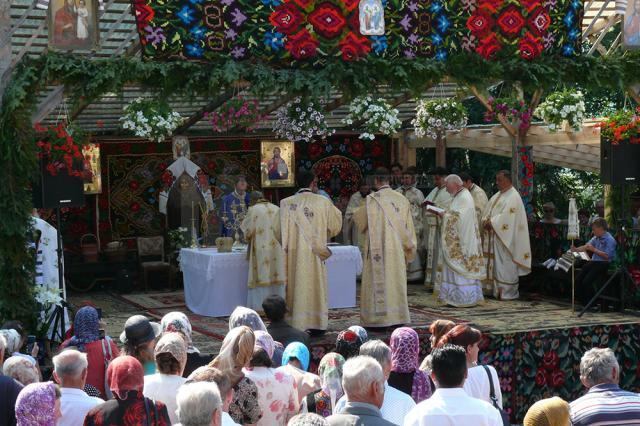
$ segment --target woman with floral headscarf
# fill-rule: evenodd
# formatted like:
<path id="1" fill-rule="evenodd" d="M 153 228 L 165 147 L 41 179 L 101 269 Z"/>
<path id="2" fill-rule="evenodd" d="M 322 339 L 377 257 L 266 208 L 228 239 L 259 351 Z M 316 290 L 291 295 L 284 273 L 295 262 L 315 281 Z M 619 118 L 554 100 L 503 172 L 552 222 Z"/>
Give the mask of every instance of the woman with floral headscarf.
<path id="1" fill-rule="evenodd" d="M 390 375 L 388 381 L 389 385 L 411 396 L 417 404 L 431 396 L 431 385 L 430 380 L 426 373 L 419 369 L 419 358 L 420 346 L 419 337 L 416 331 L 408 327 L 400 327 L 393 331 L 390 340 L 390 346 L 392 353 L 392 366 Z"/>
<path id="2" fill-rule="evenodd" d="M 318 370 L 322 385 L 321 389 L 310 394 L 303 400 L 301 412 L 315 413 L 324 417 L 330 417 L 333 413 L 333 404 L 337 403 L 344 393 L 341 384 L 344 363 L 346 362 L 344 357 L 338 353 L 332 352 L 324 356 L 320 362 Z"/>
<path id="3" fill-rule="evenodd" d="M 57 385 L 52 382 L 46 382 L 44 383 L 35 383 L 25 386 L 17 397 L 15 408 L 15 413 L 17 422 L 17 426 L 55 426 L 57 421 L 61 417 L 60 404 L 61 393 Z"/>
<path id="4" fill-rule="evenodd" d="M 144 370 L 142 365 L 135 357 L 124 355 L 113 360 L 107 370 L 107 378 L 108 384 L 115 398 L 96 406 L 86 414 L 84 426 L 105 426 L 109 425 L 130 426 L 150 425 L 157 426 L 170 426 L 171 422 L 165 404 L 143 397 L 144 377 Z"/>
<path id="5" fill-rule="evenodd" d="M 100 327 L 100 320 L 98 316 L 98 312 L 93 306 L 84 306 L 77 311 L 74 320 L 74 335 L 61 345 L 61 350 L 68 347 L 74 347 L 87 354 L 87 359 L 88 363 L 86 383 L 96 388 L 103 399 L 107 396 L 105 390 L 105 373 L 106 365 L 119 355 L 119 350 L 115 342 L 110 337 L 101 338 Z"/>
<path id="6" fill-rule="evenodd" d="M 340 354 L 347 360 L 351 358 L 359 355 L 359 351 L 360 347 L 364 342 L 358 333 L 352 330 L 348 329 L 339 333 L 336 342 L 336 352 Z"/>
<path id="7" fill-rule="evenodd" d="M 177 332 L 182 334 L 187 344 L 187 358 L 186 365 L 184 370 L 183 377 L 187 377 L 199 367 L 204 366 L 212 361 L 212 355 L 204 355 L 193 345 L 192 334 L 192 327 L 188 318 L 184 313 L 175 311 L 167 314 L 161 319 L 162 333 Z"/>
<path id="8" fill-rule="evenodd" d="M 255 336 L 253 330 L 246 326 L 240 326 L 229 331 L 222 344 L 219 355 L 208 365 L 221 371 L 228 376 L 232 382 L 233 390 L 233 399 L 229 407 L 229 414 L 237 424 L 256 424 L 262 416 L 262 412 L 258 402 L 258 389 L 255 383 L 244 374 L 243 369 L 249 366 L 253 353 L 255 342 Z"/>
<path id="9" fill-rule="evenodd" d="M 282 359 L 282 366 L 277 369 L 283 371 L 292 376 L 296 382 L 298 393 L 298 398 L 299 404 L 309 394 L 321 388 L 321 382 L 319 376 L 308 372 L 310 360 L 310 353 L 308 348 L 301 342 L 292 342 L 285 348 Z"/>
<path id="10" fill-rule="evenodd" d="M 246 377 L 252 380 L 258 386 L 258 399 L 263 415 L 257 425 L 262 426 L 285 426 L 290 418 L 297 414 L 299 406 L 296 383 L 293 377 L 287 373 L 273 369 L 272 358 L 275 347 L 272 337 L 264 331 L 255 331 L 256 340 L 250 365 L 245 371 Z"/>

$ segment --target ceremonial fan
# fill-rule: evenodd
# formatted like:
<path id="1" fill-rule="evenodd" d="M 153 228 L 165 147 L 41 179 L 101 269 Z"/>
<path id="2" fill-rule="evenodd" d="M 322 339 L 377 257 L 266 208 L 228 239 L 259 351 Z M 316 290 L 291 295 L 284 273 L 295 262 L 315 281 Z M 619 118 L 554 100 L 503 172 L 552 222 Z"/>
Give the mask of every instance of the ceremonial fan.
<path id="1" fill-rule="evenodd" d="M 574 240 L 579 238 L 579 226 L 578 213 L 575 198 L 571 197 L 569 201 L 568 216 L 568 224 L 567 239 L 571 241 L 571 246 L 575 245 L 574 244 Z M 572 256 L 572 312 L 575 312 L 575 256 Z"/>

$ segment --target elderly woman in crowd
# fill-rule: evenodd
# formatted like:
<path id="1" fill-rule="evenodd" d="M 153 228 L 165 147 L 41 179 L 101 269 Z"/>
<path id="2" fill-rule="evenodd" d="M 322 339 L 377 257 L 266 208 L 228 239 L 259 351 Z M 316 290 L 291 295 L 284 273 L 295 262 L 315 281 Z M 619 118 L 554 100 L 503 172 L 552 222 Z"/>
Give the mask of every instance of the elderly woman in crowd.
<path id="1" fill-rule="evenodd" d="M 232 402 L 229 406 L 229 414 L 234 421 L 239 424 L 256 424 L 263 415 L 258 400 L 258 389 L 255 383 L 244 374 L 243 369 L 248 366 L 252 358 L 255 341 L 254 332 L 246 325 L 231 329 L 224 340 L 218 355 L 209 365 L 228 375 L 232 383 L 234 393 Z"/>
<path id="2" fill-rule="evenodd" d="M 296 382 L 298 393 L 298 402 L 301 403 L 304 398 L 309 394 L 321 388 L 321 382 L 319 376 L 308 372 L 310 357 L 309 349 L 303 344 L 299 342 L 293 342 L 286 347 L 283 354 L 282 365 L 278 370 L 283 371 L 292 376 Z"/>
<path id="3" fill-rule="evenodd" d="M 401 327 L 394 330 L 390 338 L 390 346 L 392 353 L 392 361 L 391 372 L 388 381 L 389 385 L 409 395 L 418 403 L 430 397 L 432 393 L 431 383 L 428 375 L 419 369 L 419 360 L 420 346 L 419 337 L 416 331 L 408 327 Z"/>
<path id="4" fill-rule="evenodd" d="M 123 354 L 135 357 L 140 362 L 143 367 L 145 375 L 153 374 L 156 372 L 154 351 L 156 339 L 161 333 L 161 328 L 160 324 L 154 322 L 150 322 L 147 318 L 141 315 L 134 315 L 125 321 L 124 330 L 120 336 L 120 340 L 123 344 Z"/>
<path id="5" fill-rule="evenodd" d="M 273 339 L 268 333 L 261 331 L 255 331 L 255 344 L 249 368 L 244 369 L 246 376 L 258 386 L 258 399 L 263 416 L 257 424 L 267 426 L 284 426 L 290 418 L 298 412 L 299 405 L 296 384 L 294 378 L 285 372 L 274 369 L 271 360 L 275 346 Z"/>
<path id="6" fill-rule="evenodd" d="M 183 375 L 186 378 L 199 367 L 204 366 L 211 362 L 212 358 L 210 355 L 204 355 L 193 345 L 192 334 L 192 326 L 188 318 L 184 313 L 175 311 L 167 314 L 161 319 L 162 333 L 173 332 L 177 332 L 182 334 L 187 344 L 187 360 Z"/>
<path id="7" fill-rule="evenodd" d="M 14 379 L 24 386 L 34 383 L 39 382 L 40 378 L 39 370 L 36 367 L 30 360 L 20 356 L 11 356 L 3 363 L 3 374 Z"/>
<path id="8" fill-rule="evenodd" d="M 91 386 L 98 390 L 101 398 L 105 399 L 110 396 L 105 388 L 105 365 L 120 354 L 115 342 L 109 337 L 101 338 L 100 331 L 100 322 L 97 310 L 91 306 L 85 306 L 78 310 L 74 318 L 74 335 L 69 339 L 62 343 L 61 350 L 68 347 L 74 347 L 79 351 L 87 354 L 87 359 L 88 363 L 86 384 Z"/>
<path id="9" fill-rule="evenodd" d="M 61 417 L 60 404 L 61 393 L 57 385 L 51 381 L 45 383 L 35 383 L 25 386 L 18 396 L 15 407 L 16 418 L 18 426 L 55 426 L 57 421 Z"/>
<path id="10" fill-rule="evenodd" d="M 464 384 L 464 389 L 468 395 L 485 401 L 491 403 L 490 391 L 492 382 L 498 404 L 502 409 L 502 397 L 499 378 L 497 372 L 493 366 L 487 366 L 489 372 L 486 371 L 484 367 L 478 364 L 479 344 L 482 338 L 482 333 L 478 330 L 467 325 L 457 325 L 449 331 L 446 335 L 442 337 L 438 345 L 442 346 L 446 344 L 451 344 L 463 347 L 467 354 L 468 374 Z"/>
<path id="11" fill-rule="evenodd" d="M 333 414 L 333 407 L 342 396 L 344 394 L 342 386 L 342 376 L 345 359 L 341 354 L 331 352 L 325 355 L 320 362 L 318 372 L 321 382 L 321 389 L 311 393 L 303 399 L 302 404 L 301 412 L 306 413 L 315 413 L 323 417 L 327 417 Z"/>
<path id="12" fill-rule="evenodd" d="M 568 403 L 559 397 L 553 397 L 537 401 L 530 407 L 526 414 L 523 422 L 523 426 L 569 426 L 570 422 L 570 408 Z"/>
<path id="13" fill-rule="evenodd" d="M 99 426 L 108 425 L 131 426 L 149 425 L 160 426 L 169 426 L 171 422 L 165 404 L 158 401 L 154 401 L 143 396 L 144 378 L 144 371 L 142 365 L 135 357 L 124 355 L 113 360 L 107 370 L 107 382 L 115 398 L 96 406 L 88 412 L 85 418 L 85 426 Z"/>
<path id="14" fill-rule="evenodd" d="M 268 333 L 268 330 L 260 316 L 255 310 L 245 307 L 236 307 L 236 308 L 229 317 L 229 330 L 243 325 L 248 327 L 254 331 L 263 331 Z M 280 342 L 275 342 L 275 348 L 272 360 L 276 365 L 280 365 L 284 348 Z"/>
<path id="15" fill-rule="evenodd" d="M 187 359 L 187 349 L 185 341 L 181 334 L 177 333 L 166 333 L 160 339 L 156 345 L 155 350 L 155 357 L 158 373 L 144 377 L 144 386 L 143 393 L 145 397 L 164 403 L 167 407 L 170 419 L 172 424 L 178 423 L 176 397 L 179 388 L 184 384 L 187 379 L 183 377 L 183 373 Z"/>
<path id="16" fill-rule="evenodd" d="M 361 337 L 357 332 L 347 329 L 339 333 L 336 342 L 336 352 L 342 355 L 346 360 L 352 357 L 358 356 L 360 347 L 364 342 Z"/>

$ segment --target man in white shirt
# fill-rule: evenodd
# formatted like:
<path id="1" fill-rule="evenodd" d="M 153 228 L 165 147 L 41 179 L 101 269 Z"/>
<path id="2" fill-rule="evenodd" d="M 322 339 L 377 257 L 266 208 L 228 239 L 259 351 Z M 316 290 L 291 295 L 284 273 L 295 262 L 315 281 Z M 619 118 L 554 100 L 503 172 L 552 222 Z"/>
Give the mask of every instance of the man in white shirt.
<path id="1" fill-rule="evenodd" d="M 61 397 L 60 402 L 62 415 L 57 422 L 57 426 L 75 426 L 83 424 L 86 414 L 94 407 L 104 402 L 102 399 L 87 395 L 83 390 L 86 380 L 88 363 L 86 354 L 72 349 L 68 349 L 53 358 L 54 371 L 53 376 L 55 380 L 60 386 Z"/>
<path id="2" fill-rule="evenodd" d="M 372 340 L 367 342 L 360 347 L 359 354 L 369 356 L 375 359 L 381 365 L 385 378 L 385 390 L 383 403 L 380 409 L 383 419 L 387 420 L 398 425 L 402 425 L 406 416 L 416 405 L 413 399 L 407 394 L 388 385 L 386 381 L 389 377 L 391 370 L 391 350 L 382 340 Z M 336 412 L 340 413 L 347 402 L 346 396 L 344 396 L 336 403 Z"/>
<path id="3" fill-rule="evenodd" d="M 429 399 L 420 403 L 405 417 L 404 426 L 502 426 L 503 424 L 500 413 L 490 403 L 471 397 L 464 391 L 463 387 L 467 374 L 467 357 L 465 349 L 459 346 L 448 345 L 432 350 L 432 370 L 431 377 L 435 381 L 437 389 Z"/>

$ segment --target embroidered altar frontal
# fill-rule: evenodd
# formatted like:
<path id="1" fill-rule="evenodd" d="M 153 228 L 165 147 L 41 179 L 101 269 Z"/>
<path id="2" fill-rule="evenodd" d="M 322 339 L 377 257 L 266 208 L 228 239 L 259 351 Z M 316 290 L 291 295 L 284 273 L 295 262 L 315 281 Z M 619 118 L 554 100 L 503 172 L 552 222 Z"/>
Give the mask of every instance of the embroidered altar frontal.
<path id="1" fill-rule="evenodd" d="M 360 32 L 359 0 L 132 0 L 144 57 L 148 59 L 181 59 L 207 61 L 257 59 L 281 65 L 323 65 L 333 59 L 348 61 L 369 57 L 381 57 L 389 59 L 424 57 L 445 60 L 449 54 L 459 52 L 474 52 L 486 58 L 516 56 L 530 60 L 546 54 L 572 56 L 579 52 L 583 3 L 578 0 L 383 0 L 385 29 L 382 35 L 363 36 Z"/>

